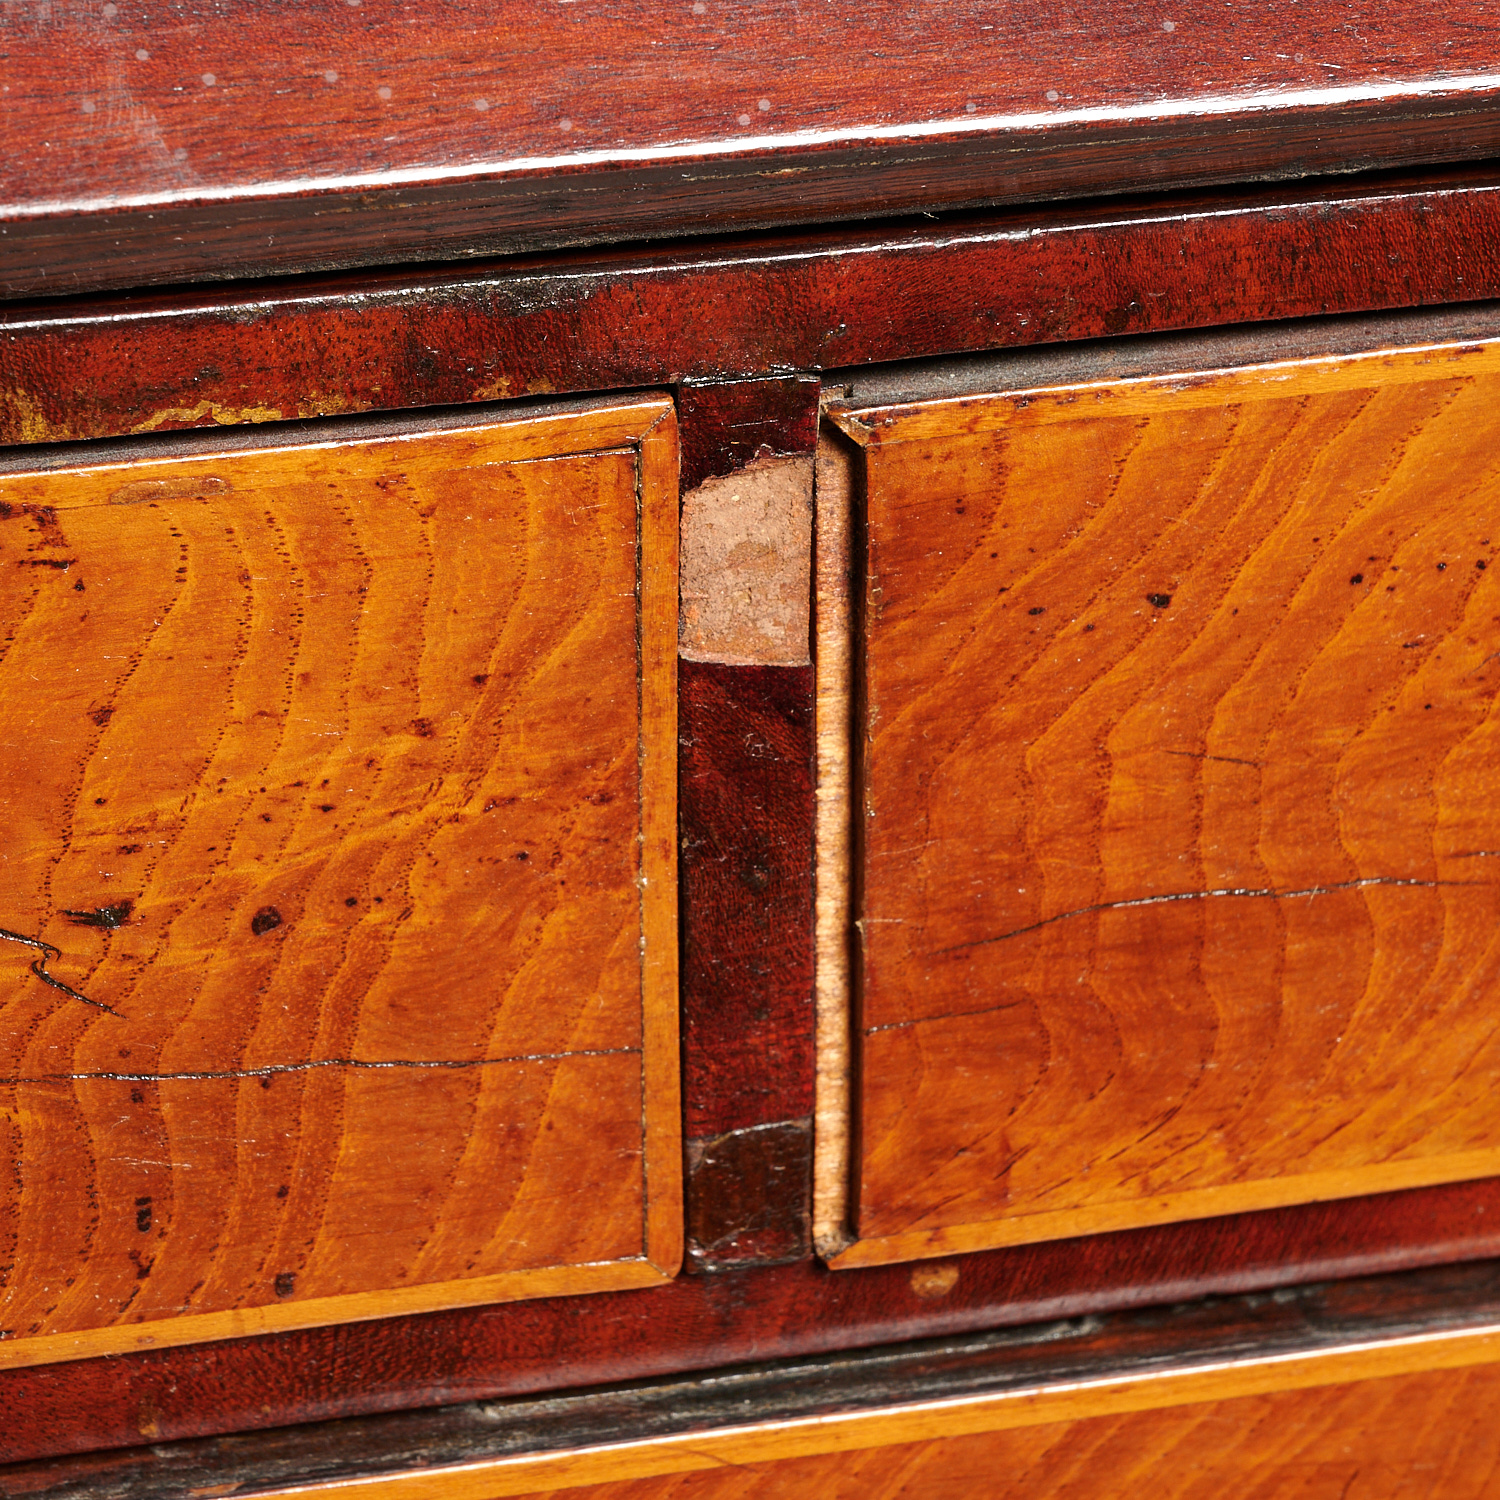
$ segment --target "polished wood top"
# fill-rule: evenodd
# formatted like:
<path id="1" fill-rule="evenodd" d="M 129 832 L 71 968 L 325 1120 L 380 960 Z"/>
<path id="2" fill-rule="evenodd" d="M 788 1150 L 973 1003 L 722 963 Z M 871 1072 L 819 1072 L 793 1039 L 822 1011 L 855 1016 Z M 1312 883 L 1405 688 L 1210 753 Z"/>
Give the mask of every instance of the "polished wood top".
<path id="1" fill-rule="evenodd" d="M 1496 6 L 1309 0 L 1294 13 L 1192 0 L 1145 8 L 1117 0 L 1081 5 L 946 3 L 917 7 L 880 0 L 853 13 L 827 2 L 675 0 L 672 7 L 524 0 L 499 10 L 467 0 L 338 0 L 241 10 L 112 0 L 83 7 L 11 4 L 0 19 L 0 124 L 7 167 L 0 195 L 0 290 L 15 295 L 434 257 L 1088 193 L 1493 155 L 1497 138 Z"/>

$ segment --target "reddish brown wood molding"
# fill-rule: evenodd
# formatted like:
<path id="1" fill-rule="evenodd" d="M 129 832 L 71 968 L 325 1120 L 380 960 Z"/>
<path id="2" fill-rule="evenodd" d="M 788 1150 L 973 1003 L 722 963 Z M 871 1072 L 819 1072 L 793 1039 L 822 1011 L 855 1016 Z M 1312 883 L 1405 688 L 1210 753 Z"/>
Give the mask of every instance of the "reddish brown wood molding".
<path id="1" fill-rule="evenodd" d="M 640 253 L 619 251 L 512 263 L 462 275 L 405 273 L 73 305 L 15 309 L 0 317 L 0 441 L 28 443 L 489 400 L 521 395 L 751 376 L 1214 324 L 1477 300 L 1500 295 L 1500 179 L 1492 173 L 1453 172 L 1446 177 L 1274 188 L 1231 200 L 1210 195 L 1078 209 L 1016 212 L 959 222 Z"/>
<path id="2" fill-rule="evenodd" d="M 503 1402 L 482 1402 L 85 1455 L 0 1468 L 0 1492 L 14 1500 L 183 1500 L 216 1495 L 324 1496 L 353 1492 L 394 1500 L 496 1500 L 501 1494 L 594 1495 L 575 1486 L 608 1477 L 656 1475 L 651 1495 L 713 1493 L 718 1476 L 737 1476 L 736 1496 L 808 1494 L 801 1477 L 755 1473 L 760 1461 L 845 1450 L 845 1467 L 831 1493 L 851 1497 L 929 1494 L 909 1463 L 887 1452 L 888 1488 L 870 1490 L 871 1467 L 858 1470 L 858 1450 L 932 1437 L 962 1445 L 965 1433 L 1052 1429 L 1057 1454 L 1034 1478 L 1083 1477 L 1067 1494 L 1101 1494 L 1094 1475 L 1118 1473 L 1118 1463 L 1078 1435 L 1079 1422 L 1139 1421 L 1145 1412 L 1210 1410 L 1218 1400 L 1250 1402 L 1216 1448 L 1233 1456 L 1240 1428 L 1270 1444 L 1244 1465 L 1258 1481 L 1277 1454 L 1285 1460 L 1328 1413 L 1319 1411 L 1319 1388 L 1369 1388 L 1394 1379 L 1408 1384 L 1400 1402 L 1433 1445 L 1462 1424 L 1463 1393 L 1436 1402 L 1422 1399 L 1422 1372 L 1486 1371 L 1493 1385 L 1500 1351 L 1500 1271 L 1493 1261 L 1442 1272 L 1421 1272 L 1296 1289 L 1279 1296 L 1211 1299 L 1190 1307 L 1136 1310 L 1032 1328 L 990 1330 L 805 1360 L 744 1363 L 700 1382 L 690 1374 Z M 1350 1463 L 1380 1447 L 1352 1412 L 1354 1426 L 1325 1433 L 1324 1457 L 1341 1465 L 1299 1474 L 1295 1493 L 1331 1500 L 1350 1494 Z M 1476 1442 L 1458 1444 L 1494 1458 L 1492 1394 L 1469 1391 Z M 1449 1494 L 1448 1476 L 1468 1467 L 1460 1458 L 1439 1483 L 1392 1490 L 1375 1466 L 1367 1494 Z M 957 1490 L 965 1499 L 994 1492 L 997 1475 L 985 1471 Z M 1233 1494 L 1285 1494 L 1285 1467 L 1272 1470 L 1271 1489 L 1234 1487 Z M 670 1473 L 697 1469 L 708 1487 L 678 1488 Z M 1253 1403 L 1288 1399 L 1298 1403 L 1283 1416 L 1253 1409 Z M 1203 1468 L 1196 1455 L 1183 1469 L 1201 1500 Z"/>
<path id="3" fill-rule="evenodd" d="M 688 1264 L 703 1269 L 795 1259 L 809 1252 L 813 1049 L 812 978 L 812 667 L 731 664 L 683 659 L 680 663 L 680 871 L 683 920 L 682 1007 L 687 1150 Z M 679 396 L 686 506 L 692 508 L 694 490 L 710 507 L 732 505 L 724 483 L 767 454 L 810 465 L 817 431 L 818 380 L 795 378 L 684 386 Z M 685 524 L 684 557 L 694 546 Z"/>
<path id="4" fill-rule="evenodd" d="M 261 8 L 254 25 L 177 1 L 149 14 L 133 3 L 58 13 L 40 4 L 12 7 L 1 30 L 11 82 L 0 100 L 8 172 L 0 262 L 9 295 L 359 264 L 1092 192 L 1451 159 L 1494 152 L 1500 82 L 1493 67 L 1500 15 L 1493 0 L 1435 8 L 1366 0 L 1308 0 L 1294 12 L 1182 0 L 1167 12 L 1115 0 L 1059 7 L 1034 0 L 999 8 L 970 0 L 918 7 L 882 0 L 859 11 L 781 1 L 556 6 L 540 0 L 505 7 L 377 0 Z"/>
<path id="5" fill-rule="evenodd" d="M 0 1460 L 4 1462 L 550 1390 L 899 1341 L 1358 1275 L 1500 1253 L 1500 1182 L 1488 1181 L 997 1251 L 952 1260 L 833 1273 L 813 1261 L 712 1276 L 685 1276 L 661 1288 L 431 1314 L 0 1373 Z M 1434 1273 L 1461 1288 L 1470 1270 Z M 958 1274 L 933 1277 L 935 1265 Z"/>

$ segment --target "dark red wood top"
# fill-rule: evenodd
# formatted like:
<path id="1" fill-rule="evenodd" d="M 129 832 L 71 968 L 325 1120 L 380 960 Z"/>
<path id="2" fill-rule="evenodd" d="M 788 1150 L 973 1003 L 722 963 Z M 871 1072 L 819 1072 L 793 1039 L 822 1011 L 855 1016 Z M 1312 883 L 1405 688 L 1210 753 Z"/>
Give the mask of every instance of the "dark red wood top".
<path id="1" fill-rule="evenodd" d="M 1500 0 L 1312 0 L 1267 5 L 1219 0 L 930 0 L 871 0 L 858 8 L 828 0 L 507 0 L 268 0 L 250 7 L 177 0 L 10 0 L 0 12 L 0 292 L 15 295 L 482 253 L 1073 194 L 1500 155 Z"/>

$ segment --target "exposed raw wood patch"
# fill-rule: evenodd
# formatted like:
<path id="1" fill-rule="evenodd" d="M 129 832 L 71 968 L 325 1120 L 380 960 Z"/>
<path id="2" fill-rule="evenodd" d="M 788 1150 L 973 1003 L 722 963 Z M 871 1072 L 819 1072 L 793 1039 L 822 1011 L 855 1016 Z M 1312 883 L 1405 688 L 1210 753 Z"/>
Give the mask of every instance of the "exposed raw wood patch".
<path id="1" fill-rule="evenodd" d="M 806 665 L 809 661 L 813 455 L 778 455 L 763 449 L 749 465 L 729 476 L 709 478 L 684 497 L 681 526 L 680 653 L 687 659 L 733 665 Z"/>
<path id="2" fill-rule="evenodd" d="M 820 1254 L 834 1255 L 849 1243 L 848 1207 L 850 1160 L 850 803 L 851 665 L 850 642 L 850 520 L 853 455 L 835 435 L 821 436 L 816 459 L 816 662 L 817 779 L 815 840 L 816 918 L 816 1082 L 814 1180 L 814 1243 Z"/>

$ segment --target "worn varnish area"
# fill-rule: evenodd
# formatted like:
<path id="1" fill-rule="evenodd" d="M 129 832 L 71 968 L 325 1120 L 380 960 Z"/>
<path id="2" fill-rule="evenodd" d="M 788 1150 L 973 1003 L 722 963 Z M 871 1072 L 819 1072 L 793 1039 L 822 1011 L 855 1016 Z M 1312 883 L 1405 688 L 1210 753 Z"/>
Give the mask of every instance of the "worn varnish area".
<path id="1" fill-rule="evenodd" d="M 513 257 L 470 273 L 407 272 L 196 290 L 189 302 L 168 292 L 10 310 L 0 325 L 0 438 L 10 444 L 47 442 L 685 381 L 680 390 L 683 490 L 749 462 L 763 441 L 779 452 L 810 452 L 794 388 L 768 400 L 779 421 L 756 421 L 728 395 L 764 371 L 847 366 L 1253 320 L 1463 303 L 1500 296 L 1500 267 L 1473 251 L 1500 238 L 1500 184 L 1491 168 L 1338 180 L 1329 183 L 1079 206 L 775 239 L 691 242 L 675 250 L 584 252 L 546 259 Z M 161 272 L 165 230 L 152 219 L 147 242 L 151 274 Z M 348 226 L 326 232 L 346 255 Z"/>
<path id="2" fill-rule="evenodd" d="M 1486 1175 L 1500 1169 L 1500 1047 L 1491 1016 L 1500 955 L 1500 814 L 1492 794 L 1500 736 L 1499 345 L 1479 344 L 872 410 L 843 420 L 866 446 L 868 507 L 863 774 L 861 1074 L 857 1244 L 844 1263 L 966 1249 Z"/>
<path id="3" fill-rule="evenodd" d="M 687 659 L 736 665 L 801 666 L 810 662 L 810 621 L 813 461 L 811 454 L 777 454 L 764 449 L 743 468 L 723 477 L 710 477 L 682 498 L 680 654 Z"/>
<path id="4" fill-rule="evenodd" d="M 0 927 L 0 1360 L 24 1362 L 384 1312 L 658 1280 L 672 1247 L 646 1243 L 642 1217 L 678 1203 L 672 821 L 675 493 L 650 445 L 670 440 L 670 408 L 660 399 L 451 431 L 5 478 L 0 484 Z"/>

